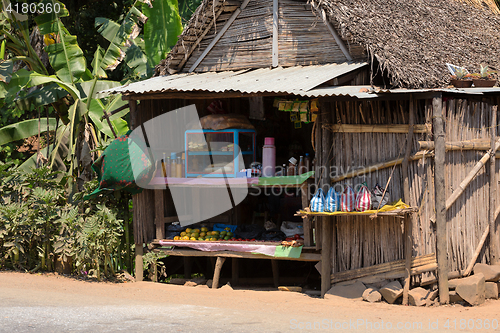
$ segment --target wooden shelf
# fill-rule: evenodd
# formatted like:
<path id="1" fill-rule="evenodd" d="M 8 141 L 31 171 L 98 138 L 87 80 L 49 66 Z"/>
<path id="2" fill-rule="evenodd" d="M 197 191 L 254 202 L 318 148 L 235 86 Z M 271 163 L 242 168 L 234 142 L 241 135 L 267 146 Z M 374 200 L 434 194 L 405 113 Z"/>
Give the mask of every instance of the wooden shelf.
<path id="1" fill-rule="evenodd" d="M 414 207 L 409 207 L 411 208 L 397 209 L 386 211 L 381 211 L 377 212 L 372 210 L 365 212 L 342 212 L 328 213 L 308 212 L 304 210 L 298 211 L 295 216 L 307 217 L 322 216 L 330 217 L 343 216 L 368 216 L 371 218 L 375 218 L 379 216 L 394 216 L 403 217 L 404 215 L 414 213 L 418 211 L 418 208 Z"/>

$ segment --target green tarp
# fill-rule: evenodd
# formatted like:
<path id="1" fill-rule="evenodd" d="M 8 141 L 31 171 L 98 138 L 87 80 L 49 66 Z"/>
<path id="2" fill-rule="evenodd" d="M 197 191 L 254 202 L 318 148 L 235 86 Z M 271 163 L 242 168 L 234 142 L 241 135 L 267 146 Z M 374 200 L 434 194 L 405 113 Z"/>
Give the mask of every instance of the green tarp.
<path id="1" fill-rule="evenodd" d="M 311 171 L 297 176 L 271 177 L 259 177 L 259 181 L 257 186 L 268 186 L 279 185 L 283 186 L 290 185 L 298 185 L 303 183 L 309 178 L 314 176 L 314 171 Z"/>
<path id="2" fill-rule="evenodd" d="M 99 187 L 89 195 L 84 197 L 85 201 L 101 194 L 104 194 L 119 190 L 125 190 L 134 194 L 143 191 L 136 183 L 136 179 L 144 180 L 150 177 L 152 168 L 152 164 L 146 154 L 146 149 L 145 145 L 141 146 L 134 141 L 129 140 L 129 132 L 113 141 L 104 151 L 102 155 L 92 164 L 92 169 L 96 172 L 99 183 Z"/>

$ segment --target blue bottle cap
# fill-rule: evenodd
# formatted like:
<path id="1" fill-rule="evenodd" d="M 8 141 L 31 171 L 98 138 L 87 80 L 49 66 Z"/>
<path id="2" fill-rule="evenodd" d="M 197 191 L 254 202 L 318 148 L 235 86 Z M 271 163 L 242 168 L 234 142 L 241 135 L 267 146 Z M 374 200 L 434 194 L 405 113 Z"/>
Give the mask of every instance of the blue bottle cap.
<path id="1" fill-rule="evenodd" d="M 172 152 L 174 153 L 171 153 L 171 159 L 176 159 L 176 153 Z"/>
<path id="2" fill-rule="evenodd" d="M 306 153 L 305 156 L 308 157 L 309 155 L 309 153 Z"/>

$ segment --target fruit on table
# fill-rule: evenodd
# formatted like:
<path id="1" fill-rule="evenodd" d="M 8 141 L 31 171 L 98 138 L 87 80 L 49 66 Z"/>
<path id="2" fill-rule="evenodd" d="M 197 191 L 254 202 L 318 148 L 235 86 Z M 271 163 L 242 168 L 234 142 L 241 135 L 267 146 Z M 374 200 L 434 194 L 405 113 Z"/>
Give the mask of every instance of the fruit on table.
<path id="1" fill-rule="evenodd" d="M 188 228 L 184 231 L 187 233 L 191 233 L 192 229 L 190 228 Z"/>
<path id="2" fill-rule="evenodd" d="M 199 238 L 200 236 L 200 234 L 196 232 L 195 233 L 191 233 L 191 237 Z"/>
<path id="3" fill-rule="evenodd" d="M 185 232 L 181 232 L 180 235 L 182 237 L 186 236 L 188 234 Z"/>
<path id="4" fill-rule="evenodd" d="M 227 227 L 223 230 L 230 232 L 231 230 L 231 228 Z"/>
<path id="5" fill-rule="evenodd" d="M 195 233 L 200 233 L 200 229 L 194 229 L 190 232 Z"/>
<path id="6" fill-rule="evenodd" d="M 226 235 L 231 237 L 235 235 L 231 232 L 227 232 Z"/>
<path id="7" fill-rule="evenodd" d="M 207 232 L 208 230 L 208 228 L 204 227 L 202 227 L 201 230 L 201 232 Z"/>
<path id="8" fill-rule="evenodd" d="M 226 236 L 225 235 L 224 240 L 229 240 L 230 238 L 230 236 Z"/>
<path id="9" fill-rule="evenodd" d="M 175 235 L 174 240 L 180 240 L 180 236 L 176 236 Z"/>
<path id="10" fill-rule="evenodd" d="M 194 237 L 191 237 L 190 239 L 191 241 L 195 241 L 198 239 Z"/>
<path id="11" fill-rule="evenodd" d="M 199 235 L 200 237 L 205 238 L 207 234 L 205 232 L 201 232 Z"/>

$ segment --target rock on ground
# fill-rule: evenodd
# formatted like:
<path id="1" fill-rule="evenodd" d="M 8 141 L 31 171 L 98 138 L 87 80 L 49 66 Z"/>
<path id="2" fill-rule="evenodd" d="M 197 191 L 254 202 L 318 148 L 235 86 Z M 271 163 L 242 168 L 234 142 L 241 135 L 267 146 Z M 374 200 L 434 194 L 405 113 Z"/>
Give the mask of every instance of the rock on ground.
<path id="1" fill-rule="evenodd" d="M 457 294 L 467 302 L 471 305 L 478 305 L 484 303 L 485 299 L 485 278 L 483 274 L 479 273 L 480 274 L 475 274 L 466 278 L 460 279 L 455 289 Z"/>
<path id="2" fill-rule="evenodd" d="M 496 282 L 485 282 L 485 298 L 488 299 L 498 299 L 499 295 L 498 283 Z"/>
<path id="3" fill-rule="evenodd" d="M 366 289 L 365 285 L 359 281 L 348 283 L 339 283 L 335 285 L 325 294 L 324 298 L 326 299 L 335 298 L 335 296 L 340 297 L 352 299 L 362 298 L 363 293 Z"/>
<path id="4" fill-rule="evenodd" d="M 221 287 L 220 286 L 220 290 L 230 290 L 232 291 L 233 289 L 230 284 L 231 283 L 227 283 L 227 284 Z"/>
<path id="5" fill-rule="evenodd" d="M 210 279 L 206 282 L 206 285 L 210 288 L 212 288 L 213 281 L 214 280 Z"/>
<path id="6" fill-rule="evenodd" d="M 409 301 L 410 305 L 417 306 L 428 306 L 432 305 L 434 300 L 437 296 L 437 291 L 430 291 L 421 287 L 416 287 L 418 288 L 411 289 L 409 292 Z"/>
<path id="7" fill-rule="evenodd" d="M 487 282 L 496 282 L 500 280 L 500 265 L 489 265 L 480 263 L 476 263 L 474 267 L 474 274 L 482 273 L 484 275 L 486 283 Z"/>
<path id="8" fill-rule="evenodd" d="M 458 303 L 464 301 L 456 292 L 456 291 L 453 290 L 449 292 L 449 299 L 450 303 Z"/>
<path id="9" fill-rule="evenodd" d="M 378 302 L 379 302 L 382 300 L 382 296 L 378 290 L 374 288 L 368 288 L 363 292 L 362 296 L 363 300 L 364 300 L 371 303 Z"/>
<path id="10" fill-rule="evenodd" d="M 198 284 L 192 281 L 186 281 L 184 285 L 185 286 L 192 287 L 196 287 Z"/>
<path id="11" fill-rule="evenodd" d="M 403 293 L 403 288 L 399 282 L 400 281 L 394 281 L 387 284 L 382 288 L 379 291 L 384 298 L 388 303 L 393 304 Z"/>

